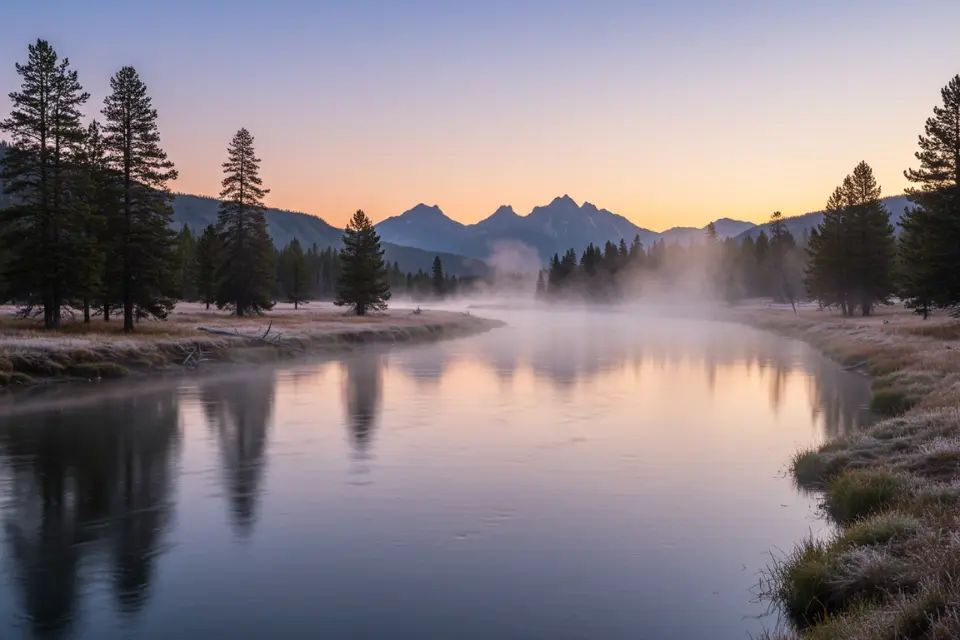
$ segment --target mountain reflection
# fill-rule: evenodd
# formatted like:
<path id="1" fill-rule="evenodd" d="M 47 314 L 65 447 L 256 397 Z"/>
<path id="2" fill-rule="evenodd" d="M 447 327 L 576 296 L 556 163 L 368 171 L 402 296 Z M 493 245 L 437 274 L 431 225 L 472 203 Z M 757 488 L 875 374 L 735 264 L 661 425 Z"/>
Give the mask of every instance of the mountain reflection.
<path id="1" fill-rule="evenodd" d="M 222 462 L 221 466 L 229 498 L 232 521 L 238 534 L 247 535 L 251 532 L 256 519 L 256 508 L 266 464 L 265 453 L 275 394 L 275 373 L 267 372 L 261 375 L 208 382 L 199 388 L 209 428 L 216 434 Z"/>
<path id="2" fill-rule="evenodd" d="M 175 392 L 133 395 L 113 402 L 109 412 L 94 406 L 66 410 L 53 409 L 0 421 L 0 456 L 9 472 L 9 488 L 3 510 L 5 541 L 27 619 L 36 638 L 62 637 L 70 630 L 82 581 L 95 581 L 98 575 L 107 575 L 118 608 L 132 613 L 141 609 L 148 597 L 156 560 L 170 516 L 173 469 L 179 449 L 178 404 Z M 79 568 L 89 564 L 102 570 L 84 571 L 82 580 Z"/>
<path id="3" fill-rule="evenodd" d="M 383 355 L 373 351 L 362 351 L 346 358 L 343 364 L 345 374 L 344 379 L 344 399 L 351 442 L 357 455 L 362 457 L 367 454 L 371 445 L 382 405 L 383 367 Z"/>

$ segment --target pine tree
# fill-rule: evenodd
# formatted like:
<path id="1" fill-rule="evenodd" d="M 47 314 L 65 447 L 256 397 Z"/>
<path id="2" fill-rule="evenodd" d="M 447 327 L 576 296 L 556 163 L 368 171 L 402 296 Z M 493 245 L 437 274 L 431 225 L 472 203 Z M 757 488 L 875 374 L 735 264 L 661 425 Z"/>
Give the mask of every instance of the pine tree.
<path id="1" fill-rule="evenodd" d="M 203 232 L 196 245 L 195 276 L 195 289 L 199 300 L 205 304 L 208 310 L 211 304 L 216 302 L 216 297 L 218 288 L 216 276 L 218 266 L 220 262 L 220 243 L 215 226 L 211 224 L 204 228 Z"/>
<path id="2" fill-rule="evenodd" d="M 124 331 L 133 332 L 135 315 L 165 318 L 175 304 L 177 292 L 177 258 L 175 234 L 170 227 L 172 197 L 165 184 L 177 178 L 177 170 L 159 145 L 160 140 L 156 122 L 158 113 L 153 107 L 145 86 L 134 68 L 129 66 L 121 69 L 110 81 L 111 93 L 104 101 L 104 141 L 108 167 L 118 182 L 120 202 L 115 218 L 108 220 L 115 242 L 114 253 L 106 258 L 117 269 L 111 269 L 109 286 L 115 288 L 123 308 Z"/>
<path id="3" fill-rule="evenodd" d="M 901 221 L 905 237 L 903 244 L 903 294 L 907 305 L 926 315 L 931 305 L 950 309 L 953 315 L 960 314 L 960 234 L 960 75 L 953 78 L 941 92 L 942 106 L 934 107 L 934 115 L 926 121 L 924 134 L 919 137 L 919 150 L 915 155 L 920 164 L 919 169 L 907 169 L 905 177 L 915 185 L 907 190 L 908 197 L 915 207 L 906 211 Z"/>
<path id="4" fill-rule="evenodd" d="M 887 304 L 894 290 L 893 273 L 896 248 L 893 231 L 887 212 L 881 200 L 881 189 L 877 184 L 870 166 L 862 161 L 845 180 L 842 187 L 846 209 L 845 219 L 850 228 L 847 237 L 851 240 L 845 249 L 850 266 L 852 293 L 855 304 L 860 305 L 862 316 L 869 316 L 875 303 Z"/>
<path id="5" fill-rule="evenodd" d="M 273 307 L 272 292 L 276 281 L 274 267 L 274 248 L 268 232 L 264 211 L 263 197 L 270 191 L 263 188 L 259 173 L 260 159 L 256 157 L 253 144 L 254 138 L 244 127 L 234 135 L 228 148 L 228 159 L 223 165 L 225 176 L 222 182 L 217 228 L 221 250 L 217 277 L 218 283 L 217 306 L 221 309 L 230 307 L 238 317 L 250 313 L 258 314 Z"/>
<path id="6" fill-rule="evenodd" d="M 809 258 L 804 281 L 809 295 L 819 301 L 822 307 L 838 306 L 845 317 L 851 313 L 851 275 L 850 256 L 848 251 L 850 226 L 846 220 L 847 210 L 843 187 L 838 187 L 828 199 L 822 220 L 808 241 L 807 251 Z"/>
<path id="7" fill-rule="evenodd" d="M 87 217 L 84 232 L 93 247 L 84 272 L 84 281 L 78 293 L 85 323 L 90 323 L 91 305 L 95 300 L 99 300 L 101 304 L 110 297 L 106 289 L 107 281 L 107 263 L 106 258 L 110 244 L 108 221 L 115 216 L 119 202 L 117 182 L 109 171 L 102 129 L 98 121 L 93 120 L 87 128 L 80 162 L 84 179 L 80 197 L 87 207 Z"/>
<path id="8" fill-rule="evenodd" d="M 776 211 L 771 216 L 769 227 L 771 231 L 770 238 L 770 252 L 772 272 L 772 280 L 774 284 L 774 298 L 780 301 L 789 301 L 796 313 L 796 294 L 793 284 L 794 279 L 791 267 L 790 256 L 791 250 L 795 248 L 795 240 L 783 221 L 782 212 Z"/>
<path id="9" fill-rule="evenodd" d="M 294 238 L 281 252 L 280 260 L 281 266 L 280 271 L 283 288 L 286 298 L 295 305 L 295 309 L 299 309 L 299 304 L 308 301 L 309 274 L 308 272 L 306 258 L 298 239 Z"/>
<path id="10" fill-rule="evenodd" d="M 340 261 L 342 270 L 338 283 L 337 297 L 334 303 L 338 306 L 352 306 L 357 315 L 365 315 L 368 310 L 386 310 L 390 294 L 389 286 L 379 236 L 375 230 L 371 221 L 362 210 L 357 210 L 348 224 L 343 235 L 343 248 L 340 252 Z"/>
<path id="11" fill-rule="evenodd" d="M 544 276 L 544 270 L 538 271 L 538 276 L 536 286 L 536 298 L 543 298 L 546 294 L 546 282 Z"/>
<path id="12" fill-rule="evenodd" d="M 434 294 L 438 297 L 443 297 L 445 289 L 444 274 L 441 260 L 439 256 L 435 256 L 432 266 L 432 282 Z"/>
<path id="13" fill-rule="evenodd" d="M 710 222 L 706 228 L 706 235 L 709 241 L 715 242 L 718 240 L 718 236 L 715 224 L 714 222 Z"/>
<path id="14" fill-rule="evenodd" d="M 86 133 L 80 121 L 80 108 L 90 97 L 79 84 L 77 72 L 71 69 L 67 57 L 61 61 L 47 41 L 40 40 L 28 47 L 28 63 L 15 65 L 22 80 L 21 90 L 9 94 L 13 107 L 9 116 L 0 123 L 0 130 L 9 135 L 12 143 L 5 154 L 1 172 L 6 191 L 16 203 L 2 211 L 2 223 L 7 236 L 8 249 L 4 277 L 8 285 L 8 297 L 24 302 L 26 314 L 37 304 L 42 307 L 45 329 L 60 328 L 61 308 L 71 295 L 82 293 L 88 283 L 96 246 L 87 234 L 89 210 L 77 196 L 82 190 L 83 179 L 80 159 Z"/>

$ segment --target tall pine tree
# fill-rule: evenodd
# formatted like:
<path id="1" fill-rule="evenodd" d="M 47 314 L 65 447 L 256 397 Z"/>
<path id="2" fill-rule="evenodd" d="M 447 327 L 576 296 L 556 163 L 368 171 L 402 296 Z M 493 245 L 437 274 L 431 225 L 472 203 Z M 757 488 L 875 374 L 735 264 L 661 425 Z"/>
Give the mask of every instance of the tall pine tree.
<path id="1" fill-rule="evenodd" d="M 3 210 L 2 223 L 8 250 L 4 272 L 9 297 L 24 303 L 27 314 L 36 305 L 42 307 L 45 329 L 60 328 L 61 306 L 85 287 L 95 246 L 87 233 L 89 210 L 79 197 L 83 180 L 80 159 L 85 132 L 80 120 L 80 107 L 90 98 L 78 82 L 77 72 L 71 69 L 67 58 L 60 60 L 48 42 L 39 40 L 28 47 L 27 64 L 16 64 L 16 70 L 21 79 L 21 89 L 8 94 L 13 106 L 9 116 L 0 123 L 0 129 L 10 137 L 12 144 L 7 150 L 0 170 L 7 194 L 12 196 L 15 204 Z"/>
<path id="2" fill-rule="evenodd" d="M 176 234 L 170 227 L 172 194 L 167 190 L 167 182 L 176 179 L 177 172 L 160 145 L 156 111 L 147 93 L 147 88 L 133 67 L 122 67 L 110 81 L 111 93 L 104 101 L 104 141 L 108 167 L 118 183 L 120 201 L 116 215 L 108 222 L 113 243 L 108 261 L 114 268 L 110 270 L 108 286 L 117 292 L 123 310 L 124 331 L 133 332 L 135 317 L 150 316 L 165 318 L 177 301 L 177 265 Z"/>
<path id="3" fill-rule="evenodd" d="M 371 221 L 362 210 L 357 210 L 348 224 L 343 235 L 343 248 L 340 252 L 341 271 L 335 305 L 353 307 L 357 315 L 364 315 L 370 310 L 386 310 L 390 294 L 389 285 L 379 236 L 375 230 Z"/>
<path id="4" fill-rule="evenodd" d="M 865 162 L 861 162 L 855 168 L 852 174 L 845 179 L 842 187 L 847 212 L 845 218 L 850 228 L 848 235 L 850 242 L 845 248 L 850 266 L 853 303 L 859 306 L 863 316 L 869 316 L 877 303 L 886 304 L 894 291 L 893 272 L 896 249 L 893 231 L 887 212 L 881 200 L 881 190 L 874 177 L 871 167 Z"/>
<path id="5" fill-rule="evenodd" d="M 110 299 L 106 289 L 107 281 L 107 272 L 108 220 L 115 214 L 119 202 L 117 184 L 108 167 L 102 129 L 98 121 L 94 120 L 88 125 L 81 160 L 84 180 L 80 196 L 88 209 L 85 227 L 85 233 L 92 244 L 89 261 L 85 265 L 82 285 L 78 293 L 85 323 L 90 323 L 91 306 L 96 299 L 101 303 Z"/>
<path id="6" fill-rule="evenodd" d="M 253 313 L 258 314 L 273 308 L 272 292 L 275 281 L 274 250 L 267 228 L 264 210 L 263 197 L 270 191 L 263 188 L 259 172 L 260 159 L 256 157 L 253 144 L 254 138 L 244 127 L 234 135 L 228 148 L 228 160 L 222 164 L 225 176 L 222 182 L 217 229 L 220 242 L 220 262 L 217 276 L 218 284 L 217 307 L 232 309 L 237 316 Z"/>
<path id="7" fill-rule="evenodd" d="M 941 92 L 942 106 L 934 107 L 934 115 L 926 121 L 924 134 L 919 137 L 919 150 L 915 155 L 920 164 L 919 168 L 906 170 L 905 176 L 914 186 L 906 191 L 915 208 L 906 210 L 901 222 L 904 233 L 902 245 L 902 292 L 907 305 L 926 315 L 932 305 L 949 309 L 953 315 L 960 315 L 960 237 L 960 75 L 953 78 Z"/>

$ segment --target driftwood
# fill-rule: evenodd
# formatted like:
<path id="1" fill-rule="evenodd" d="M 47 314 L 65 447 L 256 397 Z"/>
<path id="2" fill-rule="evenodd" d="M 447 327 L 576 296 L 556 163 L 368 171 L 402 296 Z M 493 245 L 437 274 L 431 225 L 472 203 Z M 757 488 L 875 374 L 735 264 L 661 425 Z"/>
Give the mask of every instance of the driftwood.
<path id="1" fill-rule="evenodd" d="M 195 368 L 202 362 L 211 360 L 210 353 L 209 351 L 205 351 L 201 345 L 197 344 L 188 354 L 181 366 L 188 366 L 191 368 Z"/>
<path id="2" fill-rule="evenodd" d="M 233 338 L 238 338 L 261 344 L 272 346 L 276 348 L 300 352 L 302 353 L 303 350 L 283 341 L 283 333 L 278 333 L 271 336 L 272 326 L 272 319 L 266 330 L 260 335 L 241 334 L 236 328 L 232 331 L 205 327 L 198 327 L 199 331 L 215 335 L 221 335 Z"/>

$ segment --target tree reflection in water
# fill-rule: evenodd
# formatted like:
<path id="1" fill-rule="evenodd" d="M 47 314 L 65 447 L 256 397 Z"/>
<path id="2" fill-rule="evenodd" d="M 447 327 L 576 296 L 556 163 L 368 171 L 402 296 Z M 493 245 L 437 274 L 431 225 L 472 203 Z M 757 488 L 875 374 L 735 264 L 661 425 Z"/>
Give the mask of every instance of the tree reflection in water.
<path id="1" fill-rule="evenodd" d="M 382 402 L 383 357 L 379 352 L 364 350 L 346 358 L 343 364 L 344 370 L 344 386 L 343 391 L 348 429 L 352 445 L 358 458 L 364 458 L 369 454 L 380 413 Z"/>
<path id="2" fill-rule="evenodd" d="M 138 612 L 148 598 L 155 563 L 170 516 L 173 469 L 179 452 L 178 403 L 175 391 L 131 395 L 112 402 L 109 412 L 102 405 L 41 411 L 0 421 L 0 455 L 10 474 L 10 488 L 3 509 L 5 540 L 27 619 L 36 638 L 64 637 L 71 627 L 82 582 L 107 574 L 118 607 L 125 612 Z"/>
<path id="3" fill-rule="evenodd" d="M 201 386 L 200 393 L 209 428 L 216 434 L 222 462 L 221 466 L 229 498 L 231 515 L 235 530 L 240 535 L 247 536 L 251 533 L 256 520 L 256 511 L 266 466 L 265 453 L 272 416 L 276 384 L 274 372 L 268 371 L 258 375 L 209 382 Z"/>

